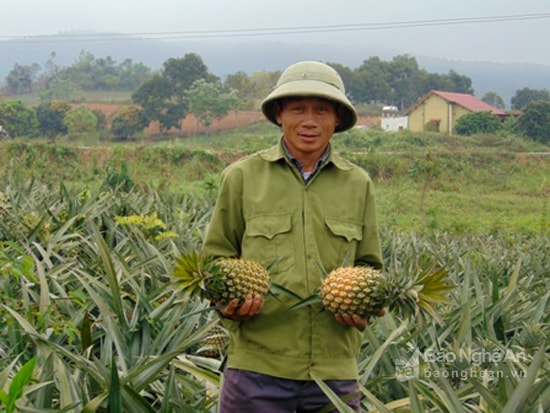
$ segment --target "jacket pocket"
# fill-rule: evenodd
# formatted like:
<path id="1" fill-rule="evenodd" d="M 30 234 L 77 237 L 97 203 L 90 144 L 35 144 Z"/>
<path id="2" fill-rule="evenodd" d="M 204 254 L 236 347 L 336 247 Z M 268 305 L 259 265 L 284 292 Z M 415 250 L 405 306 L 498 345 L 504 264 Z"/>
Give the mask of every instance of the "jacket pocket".
<path id="1" fill-rule="evenodd" d="M 293 263 L 294 259 L 291 253 L 292 249 L 290 235 L 292 227 L 291 214 L 286 214 L 268 215 L 261 215 L 250 218 L 247 222 L 243 239 L 242 252 L 243 258 L 251 259 L 259 262 L 265 266 L 273 265 L 269 273 L 277 273 L 287 270 Z"/>
<path id="2" fill-rule="evenodd" d="M 329 240 L 330 245 L 328 249 L 323 249 L 328 253 L 324 260 L 325 268 L 335 268 L 341 266 L 347 257 L 347 265 L 352 265 L 355 259 L 355 254 L 358 242 L 362 241 L 363 235 L 363 224 L 331 218 L 325 218 L 325 224 L 330 235 Z"/>

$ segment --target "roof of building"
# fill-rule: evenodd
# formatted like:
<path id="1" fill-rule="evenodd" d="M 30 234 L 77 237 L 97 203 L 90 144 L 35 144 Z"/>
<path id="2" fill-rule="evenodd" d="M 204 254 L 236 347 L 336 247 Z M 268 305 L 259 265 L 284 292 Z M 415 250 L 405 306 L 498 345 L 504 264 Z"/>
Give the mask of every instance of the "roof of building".
<path id="1" fill-rule="evenodd" d="M 450 92 L 431 90 L 406 111 L 409 113 L 417 107 L 431 95 L 436 95 L 449 102 L 459 105 L 472 112 L 485 111 L 489 111 L 496 115 L 505 115 L 507 113 L 469 94 Z"/>

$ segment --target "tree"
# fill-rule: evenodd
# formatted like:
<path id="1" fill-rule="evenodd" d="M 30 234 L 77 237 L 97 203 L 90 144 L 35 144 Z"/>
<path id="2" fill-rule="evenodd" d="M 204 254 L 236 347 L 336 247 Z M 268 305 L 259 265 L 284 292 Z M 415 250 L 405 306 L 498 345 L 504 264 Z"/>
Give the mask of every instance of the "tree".
<path id="1" fill-rule="evenodd" d="M 140 63 L 134 64 L 131 59 L 125 59 L 120 65 L 111 56 L 96 58 L 92 53 L 82 50 L 74 64 L 68 67 L 61 67 L 54 64 L 55 53 L 50 54 L 50 58 L 44 65 L 45 70 L 41 75 L 37 84 L 43 89 L 42 100 L 61 99 L 69 99 L 76 91 L 101 90 L 135 90 L 147 78 L 151 75 L 151 69 Z"/>
<path id="2" fill-rule="evenodd" d="M 36 75 L 40 69 L 39 65 L 35 63 L 31 65 L 21 65 L 15 62 L 14 68 L 11 70 L 6 78 L 7 87 L 9 92 L 17 95 L 21 94 L 30 93 L 33 91 L 33 82 Z"/>
<path id="3" fill-rule="evenodd" d="M 99 109 L 95 109 L 91 112 L 95 115 L 97 122 L 97 129 L 101 130 L 105 129 L 107 125 L 107 121 L 105 113 L 101 110 Z"/>
<path id="4" fill-rule="evenodd" d="M 327 64 L 336 70 L 339 74 L 342 79 L 346 89 L 346 95 L 352 102 L 355 101 L 354 91 L 358 89 L 358 77 L 357 72 L 350 68 L 346 66 L 339 63 L 333 62 L 328 62 Z"/>
<path id="5" fill-rule="evenodd" d="M 13 138 L 24 136 L 35 136 L 38 129 L 38 122 L 35 111 L 20 100 L 2 100 L 0 103 L 0 124 L 7 133 L 7 134 Z"/>
<path id="6" fill-rule="evenodd" d="M 408 106 L 414 102 L 418 98 L 418 94 L 416 82 L 414 80 L 417 74 L 420 70 L 417 62 L 415 58 L 408 55 L 400 55 L 394 57 L 389 67 L 390 74 L 391 78 L 390 82 L 391 88 L 391 98 L 383 103 L 393 103 L 397 105 L 401 108 Z"/>
<path id="7" fill-rule="evenodd" d="M 79 107 L 68 112 L 63 119 L 63 123 L 67 129 L 69 138 L 73 139 L 87 137 L 94 135 L 97 129 L 97 125 L 98 121 L 95 115 L 90 110 L 83 106 L 79 106 Z"/>
<path id="8" fill-rule="evenodd" d="M 520 110 L 524 107 L 531 102 L 542 100 L 543 101 L 550 101 L 550 93 L 547 89 L 539 90 L 533 89 L 525 87 L 525 88 L 517 90 L 515 95 L 511 99 L 511 107 L 516 110 Z"/>
<path id="9" fill-rule="evenodd" d="M 70 104 L 64 101 L 56 100 L 45 102 L 38 105 L 35 110 L 38 122 L 39 122 L 39 129 L 40 133 L 51 139 L 59 135 L 63 135 L 67 133 L 67 128 L 63 121 L 64 117 L 71 109 Z"/>
<path id="10" fill-rule="evenodd" d="M 223 88 L 220 82 L 214 82 L 210 83 L 203 79 L 199 79 L 193 83 L 186 93 L 186 97 L 189 103 L 189 112 L 195 115 L 200 122 L 205 125 L 208 131 L 213 120 L 218 119 L 227 114 L 236 103 L 237 98 L 234 92 L 224 93 Z"/>
<path id="11" fill-rule="evenodd" d="M 208 73 L 208 69 L 198 54 L 194 53 L 188 53 L 182 58 L 171 58 L 163 63 L 163 76 L 167 78 L 176 90 L 176 92 L 183 94 L 197 79 L 204 79 L 210 81 L 219 80 L 218 78 Z"/>
<path id="12" fill-rule="evenodd" d="M 151 76 L 151 69 L 146 66 L 142 63 L 133 63 L 132 59 L 126 59 L 118 66 L 119 87 L 124 90 L 134 90 L 137 88 Z"/>
<path id="13" fill-rule="evenodd" d="M 348 93 L 356 102 L 394 104 L 403 108 L 411 105 L 420 97 L 431 90 L 440 90 L 473 94 L 471 79 L 452 70 L 447 74 L 429 73 L 419 67 L 415 58 L 408 55 L 400 55 L 394 57 L 391 62 L 384 61 L 376 56 L 371 57 L 363 62 L 360 66 L 351 73 L 346 68 L 336 64 L 330 64 L 339 71 L 346 85 Z"/>
<path id="14" fill-rule="evenodd" d="M 497 131 L 502 127 L 502 123 L 499 117 L 488 111 L 479 111 L 477 112 L 471 112 L 464 115 L 459 118 L 456 123 L 455 132 L 460 135 L 472 135 L 480 133 L 493 133 Z"/>
<path id="15" fill-rule="evenodd" d="M 77 89 L 76 85 L 72 81 L 65 79 L 56 76 L 46 81 L 46 84 L 44 89 L 40 91 L 39 95 L 42 102 L 45 102 L 53 100 L 69 100 L 75 93 Z"/>
<path id="16" fill-rule="evenodd" d="M 208 69 L 198 54 L 192 53 L 188 53 L 182 58 L 171 58 L 163 63 L 163 75 L 168 81 L 172 90 L 172 95 L 178 106 L 182 108 L 182 119 L 186 110 L 184 94 L 196 80 L 203 79 L 210 81 L 220 80 L 216 77 L 208 73 Z"/>
<path id="17" fill-rule="evenodd" d="M 536 141 L 546 144 L 550 144 L 550 100 L 543 100 L 539 101 L 534 101 L 529 103 L 524 107 L 523 111 L 518 120 L 517 124 L 518 128 L 524 132 L 526 136 Z"/>
<path id="18" fill-rule="evenodd" d="M 65 81 L 69 81 L 78 87 L 84 90 L 93 90 L 93 69 L 95 57 L 92 53 L 82 50 L 77 60 L 73 65 L 63 69 L 59 73 L 57 77 Z"/>
<path id="19" fill-rule="evenodd" d="M 244 71 L 240 71 L 233 74 L 228 75 L 224 83 L 224 88 L 226 92 L 235 91 L 241 102 L 241 107 L 246 108 L 253 109 L 255 100 L 259 95 L 257 91 L 257 87 Z"/>
<path id="20" fill-rule="evenodd" d="M 426 71 L 422 71 L 419 75 L 417 81 L 419 85 L 419 93 L 418 98 L 433 90 L 452 91 L 454 86 L 452 81 L 447 75 L 436 73 L 429 73 Z"/>
<path id="21" fill-rule="evenodd" d="M 391 99 L 392 93 L 392 87 L 390 83 L 390 78 L 389 63 L 382 61 L 379 57 L 373 56 L 363 62 L 357 70 L 357 81 L 351 94 L 356 101 L 367 103 L 378 102 L 386 102 Z"/>
<path id="22" fill-rule="evenodd" d="M 263 97 L 268 95 L 272 91 L 276 84 L 281 74 L 280 71 L 273 72 L 259 71 L 260 72 L 255 72 L 250 75 L 250 79 L 257 93 L 257 97 Z"/>
<path id="23" fill-rule="evenodd" d="M 140 109 L 134 106 L 128 106 L 120 109 L 113 120 L 111 126 L 111 131 L 116 138 L 127 140 L 133 138 L 136 133 L 144 129 L 148 122 L 142 115 Z"/>
<path id="24" fill-rule="evenodd" d="M 495 92 L 491 91 L 485 93 L 481 100 L 494 107 L 500 109 L 505 109 L 505 103 L 502 97 Z"/>
<path id="25" fill-rule="evenodd" d="M 184 117 L 184 108 L 182 104 L 175 101 L 172 97 L 172 86 L 168 79 L 158 74 L 156 74 L 140 86 L 132 96 L 132 101 L 143 108 L 142 116 L 148 123 L 158 120 L 161 134 L 166 130 L 179 125 L 180 120 Z"/>
<path id="26" fill-rule="evenodd" d="M 73 83 L 78 88 L 84 90 L 109 90 L 120 89 L 120 70 L 115 60 L 109 56 L 102 58 L 96 58 L 92 53 L 82 50 L 76 62 L 71 66 L 63 69 L 56 75 L 59 79 Z"/>
<path id="27" fill-rule="evenodd" d="M 460 75 L 456 72 L 454 70 L 450 70 L 447 76 L 453 84 L 452 89 L 449 91 L 460 93 L 470 94 L 474 94 L 474 90 L 472 87 L 472 83 L 471 79 L 464 75 Z"/>
<path id="28" fill-rule="evenodd" d="M 180 127 L 180 121 L 184 118 L 187 107 L 185 96 L 187 89 L 198 79 L 212 80 L 219 81 L 217 77 L 209 74 L 206 66 L 198 54 L 190 53 L 179 59 L 171 58 L 164 62 L 162 73 L 154 76 L 149 80 L 142 84 L 132 96 L 133 102 L 143 107 L 143 117 L 149 121 L 158 120 L 162 131 L 172 127 Z"/>

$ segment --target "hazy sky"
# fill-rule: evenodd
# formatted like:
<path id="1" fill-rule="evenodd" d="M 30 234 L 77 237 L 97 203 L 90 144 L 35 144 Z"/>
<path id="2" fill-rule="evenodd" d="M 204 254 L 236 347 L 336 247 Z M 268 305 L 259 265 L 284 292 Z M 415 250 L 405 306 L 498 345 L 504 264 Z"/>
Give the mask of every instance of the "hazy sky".
<path id="1" fill-rule="evenodd" d="M 169 37 L 169 33 L 200 36 L 222 35 L 213 31 L 229 31 L 220 38 L 237 37 L 255 39 L 262 38 L 295 44 L 321 42 L 339 47 L 350 47 L 359 42 L 364 45 L 394 49 L 400 53 L 419 54 L 456 60 L 538 63 L 550 66 L 550 0 L 299 0 L 157 0 L 153 1 L 131 0 L 0 0 L 0 39 L 9 39 L 14 37 L 55 34 L 62 32 L 84 31 L 137 34 L 157 33 L 157 37 Z M 269 34 L 267 29 L 287 29 L 285 33 Z M 314 33 L 304 33 L 304 28 L 318 28 Z M 483 22 L 471 22 L 471 18 L 488 18 Z"/>

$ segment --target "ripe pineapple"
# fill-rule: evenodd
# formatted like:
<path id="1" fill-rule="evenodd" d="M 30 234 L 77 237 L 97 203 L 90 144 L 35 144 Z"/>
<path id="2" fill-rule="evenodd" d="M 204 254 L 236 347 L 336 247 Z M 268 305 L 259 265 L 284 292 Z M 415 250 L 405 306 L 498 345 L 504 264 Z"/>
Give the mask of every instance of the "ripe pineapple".
<path id="1" fill-rule="evenodd" d="M 198 353 L 205 357 L 217 358 L 224 354 L 224 353 L 229 341 L 229 337 L 227 331 L 220 325 L 215 325 L 208 331 L 208 335 L 200 342 L 200 347 Z"/>
<path id="2" fill-rule="evenodd" d="M 259 263 L 249 260 L 234 258 L 222 258 L 214 259 L 210 257 L 202 257 L 194 251 L 194 253 L 177 258 L 173 274 L 176 279 L 176 283 L 186 292 L 192 296 L 198 295 L 220 305 L 226 305 L 236 297 L 241 303 L 250 293 L 265 298 L 270 288 L 270 277 L 268 271 Z"/>
<path id="3" fill-rule="evenodd" d="M 402 278 L 390 275 L 368 267 L 343 267 L 335 269 L 323 279 L 319 294 L 325 308 L 334 313 L 356 314 L 367 317 L 377 314 L 383 307 L 388 307 L 390 311 L 395 311 L 406 317 L 419 316 L 422 311 L 426 312 L 439 322 L 444 323 L 432 305 L 447 302 L 445 294 L 452 286 L 447 279 L 447 271 L 443 268 L 436 269 L 434 265 L 412 278 Z"/>

